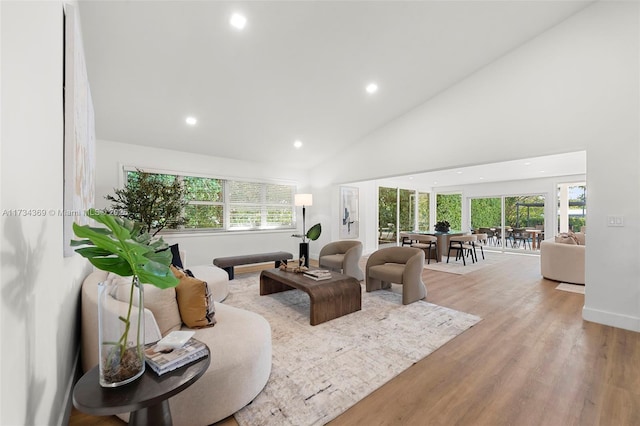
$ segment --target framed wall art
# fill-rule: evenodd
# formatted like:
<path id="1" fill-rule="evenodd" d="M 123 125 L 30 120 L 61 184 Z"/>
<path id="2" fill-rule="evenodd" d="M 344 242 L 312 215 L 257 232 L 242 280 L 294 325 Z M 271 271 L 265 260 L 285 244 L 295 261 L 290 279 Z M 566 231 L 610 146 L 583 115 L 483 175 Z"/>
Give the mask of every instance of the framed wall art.
<path id="1" fill-rule="evenodd" d="M 95 128 L 93 107 L 87 74 L 80 27 L 76 18 L 76 9 L 70 5 L 65 5 L 65 40 L 64 53 L 65 57 L 64 82 L 64 173 L 63 249 L 65 257 L 73 255 L 74 251 L 69 242 L 74 236 L 72 225 L 75 222 L 82 225 L 90 223 L 85 213 L 89 208 L 94 207 L 95 192 Z"/>
<path id="2" fill-rule="evenodd" d="M 340 186 L 340 220 L 339 235 L 340 239 L 353 239 L 359 237 L 359 195 L 358 188 L 352 187 Z"/>

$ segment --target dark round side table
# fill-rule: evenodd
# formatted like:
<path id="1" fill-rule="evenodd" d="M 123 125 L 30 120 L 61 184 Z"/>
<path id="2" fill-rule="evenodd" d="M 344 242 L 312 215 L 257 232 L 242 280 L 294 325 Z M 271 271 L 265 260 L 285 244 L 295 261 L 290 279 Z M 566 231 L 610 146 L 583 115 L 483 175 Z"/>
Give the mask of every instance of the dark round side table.
<path id="1" fill-rule="evenodd" d="M 147 365 L 144 374 L 138 379 L 128 384 L 113 388 L 106 388 L 99 385 L 99 366 L 96 366 L 83 375 L 76 384 L 73 391 L 73 403 L 77 409 L 90 415 L 105 416 L 130 412 L 129 425 L 172 425 L 172 422 L 168 399 L 190 386 L 202 376 L 210 365 L 210 354 L 193 363 L 159 376 Z"/>

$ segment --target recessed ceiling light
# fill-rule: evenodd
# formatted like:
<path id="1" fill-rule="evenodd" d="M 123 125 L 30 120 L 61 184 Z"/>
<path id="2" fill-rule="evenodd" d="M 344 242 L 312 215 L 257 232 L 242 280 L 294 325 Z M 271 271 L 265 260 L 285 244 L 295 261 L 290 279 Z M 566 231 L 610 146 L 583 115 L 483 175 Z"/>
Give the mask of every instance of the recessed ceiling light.
<path id="1" fill-rule="evenodd" d="M 243 15 L 238 13 L 234 13 L 231 17 L 229 21 L 230 25 L 239 30 L 241 30 L 245 28 L 247 21 L 246 17 Z"/>
<path id="2" fill-rule="evenodd" d="M 295 140 L 293 144 L 295 148 L 299 149 L 300 148 L 302 147 L 303 143 L 299 140 Z"/>
<path id="3" fill-rule="evenodd" d="M 460 171 L 455 172 L 460 175 L 460 174 L 464 174 L 462 173 L 464 172 Z"/>
<path id="4" fill-rule="evenodd" d="M 545 170 L 540 170 L 540 173 L 545 173 Z"/>
<path id="5" fill-rule="evenodd" d="M 485 178 L 483 177 L 479 177 L 479 180 L 483 180 Z"/>
<path id="6" fill-rule="evenodd" d="M 187 124 L 192 126 L 196 124 L 197 123 L 197 119 L 194 117 L 190 117 L 192 116 L 185 118 L 185 121 Z"/>
<path id="7" fill-rule="evenodd" d="M 377 92 L 378 88 L 377 84 L 372 82 L 367 85 L 366 88 L 367 93 L 372 94 Z"/>
<path id="8" fill-rule="evenodd" d="M 531 162 L 525 162 L 524 165 L 527 166 L 531 165 Z"/>

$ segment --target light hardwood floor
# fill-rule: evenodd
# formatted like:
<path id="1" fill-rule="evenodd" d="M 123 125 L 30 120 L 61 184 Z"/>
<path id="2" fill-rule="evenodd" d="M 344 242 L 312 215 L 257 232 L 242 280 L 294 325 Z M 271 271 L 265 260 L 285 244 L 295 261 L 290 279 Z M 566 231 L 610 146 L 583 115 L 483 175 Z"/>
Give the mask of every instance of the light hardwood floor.
<path id="1" fill-rule="evenodd" d="M 332 421 L 329 425 L 563 425 L 640 425 L 640 334 L 584 321 L 581 317 L 584 295 L 555 290 L 558 283 L 543 279 L 539 272 L 539 257 L 509 254 L 509 260 L 466 275 L 458 275 L 426 270 L 423 277 L 428 289 L 427 301 L 480 316 L 482 321 L 413 366 Z M 69 425 L 96 425 L 107 426 L 124 424 L 114 417 L 91 417 L 74 411 Z M 237 424 L 233 418 L 228 418 L 216 425 L 232 426 Z"/>

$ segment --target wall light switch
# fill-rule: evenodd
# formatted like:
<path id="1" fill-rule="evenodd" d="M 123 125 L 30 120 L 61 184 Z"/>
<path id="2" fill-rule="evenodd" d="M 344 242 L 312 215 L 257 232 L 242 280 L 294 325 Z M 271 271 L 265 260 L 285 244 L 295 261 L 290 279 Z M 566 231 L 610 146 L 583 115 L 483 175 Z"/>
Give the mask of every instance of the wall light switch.
<path id="1" fill-rule="evenodd" d="M 610 227 L 623 227 L 624 225 L 624 217 L 622 216 L 607 216 L 607 226 Z"/>

